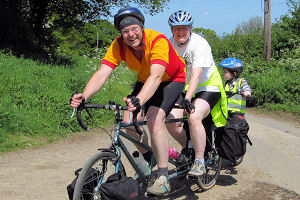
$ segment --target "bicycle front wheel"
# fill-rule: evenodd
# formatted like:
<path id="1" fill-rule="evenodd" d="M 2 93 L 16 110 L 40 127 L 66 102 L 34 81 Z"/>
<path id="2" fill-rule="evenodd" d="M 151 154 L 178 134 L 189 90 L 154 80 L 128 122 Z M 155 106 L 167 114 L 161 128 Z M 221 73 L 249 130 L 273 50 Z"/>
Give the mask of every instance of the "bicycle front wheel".
<path id="1" fill-rule="evenodd" d="M 218 177 L 220 173 L 221 169 L 222 162 L 220 157 L 219 156 L 216 152 L 217 151 L 210 151 L 205 157 L 206 160 L 211 160 L 210 162 L 206 164 L 206 170 L 204 174 L 202 176 L 198 177 L 198 183 L 201 189 L 206 190 L 211 189 L 216 183 Z"/>
<path id="2" fill-rule="evenodd" d="M 76 183 L 73 196 L 73 200 L 90 199 L 101 199 L 99 190 L 102 183 L 106 182 L 107 178 L 111 175 L 115 173 L 117 160 L 117 155 L 112 152 L 98 152 L 86 162 L 79 175 Z M 123 164 L 120 161 L 119 170 L 123 176 L 126 174 Z"/>

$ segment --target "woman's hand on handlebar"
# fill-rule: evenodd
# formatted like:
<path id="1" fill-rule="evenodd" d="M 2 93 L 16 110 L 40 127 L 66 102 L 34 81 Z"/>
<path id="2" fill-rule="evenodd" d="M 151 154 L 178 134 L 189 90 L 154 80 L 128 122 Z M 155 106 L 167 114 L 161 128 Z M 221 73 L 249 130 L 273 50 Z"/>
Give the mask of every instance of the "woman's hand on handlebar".
<path id="1" fill-rule="evenodd" d="M 79 106 L 83 101 L 84 103 L 85 97 L 82 95 L 84 94 L 78 93 L 74 93 L 70 98 L 70 106 L 74 108 L 80 107 Z"/>
<path id="2" fill-rule="evenodd" d="M 183 103 L 183 107 L 185 111 L 189 114 L 191 114 L 195 112 L 195 107 L 193 103 L 192 104 L 191 100 L 187 99 L 184 99 Z"/>

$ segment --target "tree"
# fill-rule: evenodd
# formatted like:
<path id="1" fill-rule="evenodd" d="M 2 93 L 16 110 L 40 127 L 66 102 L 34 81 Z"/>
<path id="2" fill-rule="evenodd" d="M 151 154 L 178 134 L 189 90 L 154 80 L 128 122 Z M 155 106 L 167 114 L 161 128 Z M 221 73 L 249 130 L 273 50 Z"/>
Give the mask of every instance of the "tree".
<path id="1" fill-rule="evenodd" d="M 300 1 L 292 0 L 288 0 L 289 12 L 290 15 L 287 14 L 282 16 L 281 17 L 276 23 L 272 24 L 272 57 L 276 59 L 289 58 L 296 57 L 294 58 L 299 58 L 300 45 Z"/>
<path id="2" fill-rule="evenodd" d="M 220 48 L 219 43 L 220 45 L 220 40 L 215 31 L 210 29 L 198 28 L 193 28 L 193 32 L 194 32 L 200 35 L 206 39 L 211 47 L 214 57 L 219 57 L 220 52 Z"/>
<path id="3" fill-rule="evenodd" d="M 290 9 L 289 10 L 290 13 L 292 17 L 292 27 L 296 35 L 297 34 L 300 38 L 300 0 L 287 0 L 287 3 Z"/>
<path id="4" fill-rule="evenodd" d="M 88 0 L 90 1 L 82 0 L 2 0 L 0 7 L 0 36 L 1 42 L 0 49 L 12 49 L 21 53 L 30 49 L 29 46 L 38 51 L 44 49 L 53 50 L 57 46 L 55 38 L 53 36 L 53 32 L 58 29 L 67 32 L 73 28 L 83 27 L 86 22 L 94 21 L 96 19 L 105 19 L 112 14 L 111 9 L 118 7 L 123 7 L 131 3 L 138 5 L 146 12 L 152 15 L 156 13 L 161 12 L 169 0 Z"/>
<path id="5" fill-rule="evenodd" d="M 204 37 L 209 43 L 214 41 L 215 40 L 219 40 L 219 39 L 215 31 L 213 30 L 201 28 L 193 28 L 193 32 L 194 32 Z"/>
<path id="6" fill-rule="evenodd" d="M 262 18 L 257 16 L 258 17 L 253 17 L 246 21 L 244 21 L 236 26 L 234 33 L 236 34 L 245 35 L 243 34 L 248 35 L 252 33 L 263 33 L 263 26 Z"/>
<path id="7" fill-rule="evenodd" d="M 97 20 L 90 22 L 86 23 L 83 27 L 78 28 L 74 28 L 70 30 L 68 34 L 64 34 L 63 32 L 59 30 L 54 32 L 55 36 L 59 41 L 59 51 L 64 54 L 69 55 L 89 55 L 90 57 L 99 56 L 98 51 L 96 51 L 97 47 L 101 48 L 109 46 L 114 39 L 120 34 L 119 31 L 114 28 L 113 24 L 106 20 Z M 97 34 L 99 39 L 98 44 L 97 43 Z"/>

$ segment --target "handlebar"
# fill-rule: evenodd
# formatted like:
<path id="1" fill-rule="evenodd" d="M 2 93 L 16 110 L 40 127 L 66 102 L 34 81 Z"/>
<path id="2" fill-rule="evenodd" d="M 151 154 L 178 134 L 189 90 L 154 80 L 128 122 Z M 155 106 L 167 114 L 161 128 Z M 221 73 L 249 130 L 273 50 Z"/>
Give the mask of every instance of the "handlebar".
<path id="1" fill-rule="evenodd" d="M 128 110 L 128 106 L 122 106 L 118 104 L 116 104 L 110 100 L 109 105 L 93 104 L 88 104 L 82 103 L 77 109 L 77 120 L 81 127 L 85 130 L 90 130 L 83 122 L 81 116 L 81 112 L 85 109 L 88 111 L 87 109 L 90 108 L 103 109 L 108 110 L 119 111 L 124 110 Z M 144 134 L 143 133 L 143 131 L 139 128 L 137 120 L 137 113 L 133 112 L 133 124 L 135 128 L 137 133 L 140 135 Z"/>
<path id="2" fill-rule="evenodd" d="M 81 116 L 81 112 L 85 109 L 89 108 L 93 108 L 109 110 L 119 111 L 122 110 L 127 110 L 128 108 L 128 106 L 122 106 L 117 104 L 113 104 L 111 101 L 109 105 L 93 104 L 88 104 L 82 103 L 77 109 L 77 119 L 81 127 L 85 130 L 90 130 L 83 122 Z"/>

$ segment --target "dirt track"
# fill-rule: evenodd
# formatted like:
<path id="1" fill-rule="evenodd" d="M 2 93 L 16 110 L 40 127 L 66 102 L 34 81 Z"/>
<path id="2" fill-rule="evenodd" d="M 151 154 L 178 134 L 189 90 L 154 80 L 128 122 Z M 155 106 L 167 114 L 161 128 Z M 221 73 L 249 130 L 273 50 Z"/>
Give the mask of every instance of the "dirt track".
<path id="1" fill-rule="evenodd" d="M 173 187 L 173 193 L 160 199 L 186 199 L 190 200 L 203 199 L 213 199 L 235 200 L 239 199 L 252 200 L 284 200 L 289 199 L 296 200 L 300 200 L 300 123 L 295 123 L 291 124 L 281 120 L 268 119 L 253 113 L 246 116 L 250 125 L 250 129 L 249 136 L 253 143 L 252 147 L 248 146 L 246 155 L 242 164 L 231 170 L 222 170 L 216 186 L 210 190 L 201 193 L 198 186 L 192 182 L 187 180 L 182 180 L 180 184 L 171 183 Z M 41 200 L 68 200 L 66 186 L 71 182 L 74 177 L 74 170 L 81 167 L 88 157 L 95 153 L 98 147 L 104 147 L 108 146 L 109 138 L 106 134 L 101 134 L 93 132 L 75 135 L 67 139 L 54 143 L 42 148 L 31 149 L 10 153 L 0 156 L 0 199 L 5 200 Z M 129 167 L 129 175 L 133 173 Z M 176 146 L 173 140 L 171 145 Z"/>

